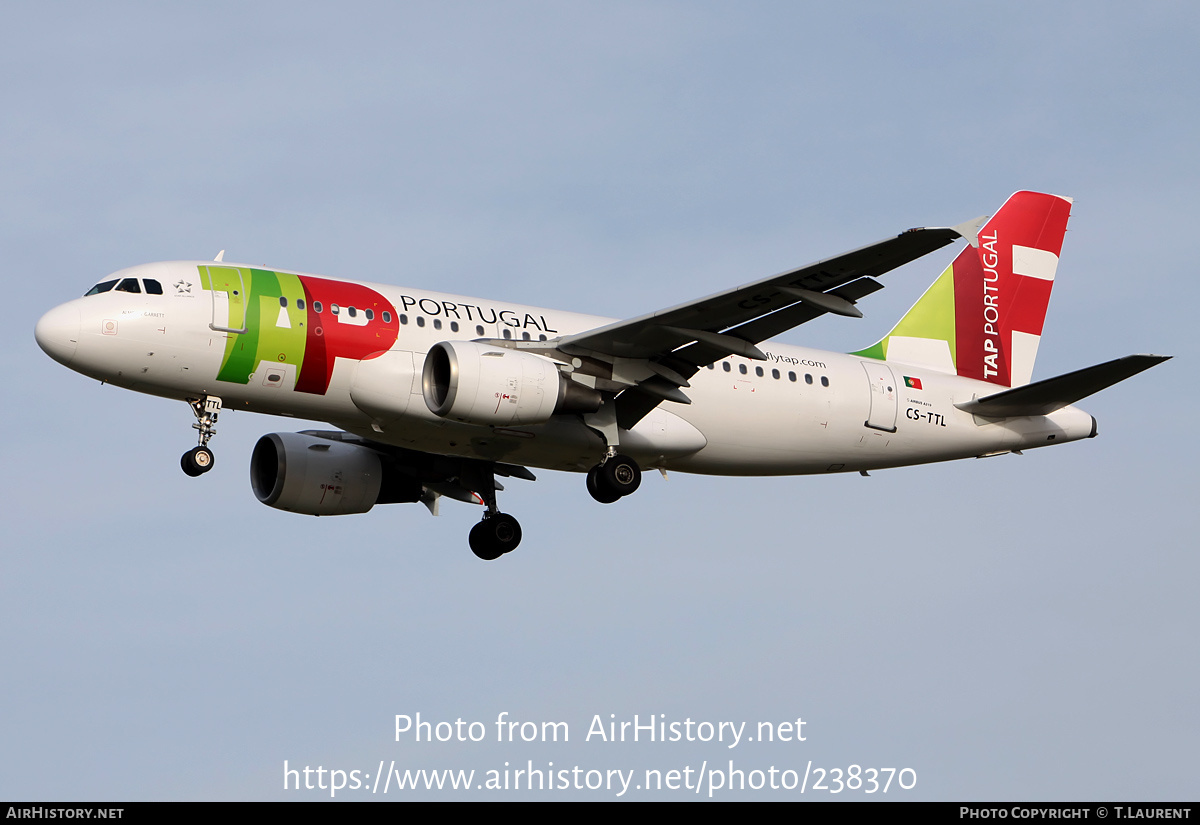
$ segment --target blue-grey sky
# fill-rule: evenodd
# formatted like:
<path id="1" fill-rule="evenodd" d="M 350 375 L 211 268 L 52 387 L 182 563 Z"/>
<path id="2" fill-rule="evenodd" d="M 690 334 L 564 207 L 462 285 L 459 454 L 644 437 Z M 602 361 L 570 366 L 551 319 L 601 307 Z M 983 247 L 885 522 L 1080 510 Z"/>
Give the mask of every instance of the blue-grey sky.
<path id="1" fill-rule="evenodd" d="M 979 4 L 441 3 L 389 4 L 6 4 L 0 92 L 0 224 L 9 312 L 4 334 L 3 555 L 0 572 L 0 798 L 71 799 L 327 799 L 328 792 L 283 792 L 283 764 L 375 772 L 381 760 L 412 768 L 674 768 L 735 762 L 735 768 L 910 767 L 918 784 L 898 799 L 1194 799 L 1197 735 L 1196 471 L 1193 307 L 1200 15 L 1192 4 Z M 52 363 L 32 340 L 36 318 L 123 265 L 227 254 L 227 259 L 628 317 L 862 245 L 913 225 L 951 225 L 987 212 L 1024 187 L 1076 198 L 1035 378 L 1140 351 L 1177 358 L 1087 401 L 1101 438 L 1015 456 L 841 477 L 749 479 L 647 476 L 638 495 L 606 508 L 586 496 L 581 477 L 542 472 L 536 485 L 513 480 L 501 503 L 526 529 L 520 550 L 491 565 L 475 560 L 464 540 L 479 510 L 447 501 L 437 519 L 416 505 L 382 507 L 364 516 L 312 519 L 263 508 L 246 484 L 250 448 L 261 434 L 305 425 L 241 413 L 222 417 L 214 472 L 196 481 L 179 473 L 177 456 L 195 440 L 186 406 L 99 385 Z M 743 722 L 805 720 L 805 743 L 585 743 L 594 715 Z M 887 289 L 863 302 L 866 319 L 825 318 L 786 335 L 789 342 L 845 351 L 876 341 L 950 260 L 951 250 L 887 275 Z M 505 710 L 513 720 L 569 722 L 569 744 L 394 742 L 394 715 L 491 723 Z M 533 797 L 609 799 L 612 792 L 555 791 Z M 745 791 L 745 799 L 792 798 L 798 794 Z"/>

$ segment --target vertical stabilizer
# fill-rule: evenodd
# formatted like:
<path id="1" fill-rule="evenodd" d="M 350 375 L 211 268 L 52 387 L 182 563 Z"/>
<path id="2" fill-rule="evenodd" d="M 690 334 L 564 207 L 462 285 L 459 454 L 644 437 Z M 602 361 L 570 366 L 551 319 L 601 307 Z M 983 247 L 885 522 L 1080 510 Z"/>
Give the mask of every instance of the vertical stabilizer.
<path id="1" fill-rule="evenodd" d="M 855 355 L 916 365 L 986 381 L 1009 388 L 1029 384 L 1070 211 L 1071 199 L 1047 194 L 1024 191 L 1014 194 L 978 232 L 978 244 L 966 247 L 885 338 Z"/>

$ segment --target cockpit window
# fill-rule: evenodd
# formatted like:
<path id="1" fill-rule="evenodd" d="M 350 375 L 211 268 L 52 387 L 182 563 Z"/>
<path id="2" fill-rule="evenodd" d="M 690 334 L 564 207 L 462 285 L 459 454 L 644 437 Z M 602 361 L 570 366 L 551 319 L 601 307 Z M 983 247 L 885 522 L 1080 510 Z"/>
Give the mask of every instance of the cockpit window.
<path id="1" fill-rule="evenodd" d="M 143 283 L 144 283 L 146 293 L 149 294 L 159 295 L 163 294 L 163 289 L 159 281 L 152 279 L 144 279 Z"/>
<path id="2" fill-rule="evenodd" d="M 99 283 L 85 293 L 85 297 L 102 293 L 112 290 L 117 282 L 115 279 Z"/>
<path id="3" fill-rule="evenodd" d="M 116 290 L 117 291 L 140 294 L 142 291 L 137 278 L 125 278 L 117 285 Z"/>

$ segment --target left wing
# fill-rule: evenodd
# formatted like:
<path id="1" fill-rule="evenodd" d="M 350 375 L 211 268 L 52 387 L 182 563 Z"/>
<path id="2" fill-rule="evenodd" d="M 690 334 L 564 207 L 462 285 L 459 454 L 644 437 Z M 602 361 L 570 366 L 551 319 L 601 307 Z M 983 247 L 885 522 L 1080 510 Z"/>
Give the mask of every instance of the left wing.
<path id="1" fill-rule="evenodd" d="M 438 516 L 438 499 L 445 497 L 464 502 L 495 507 L 496 492 L 505 488 L 495 477 L 500 476 L 536 481 L 535 475 L 524 466 L 479 459 L 474 459 L 423 452 L 375 441 L 344 431 L 303 430 L 296 435 L 366 448 L 378 454 L 382 465 L 382 479 L 377 504 L 421 502 L 434 514 Z M 260 496 L 260 501 L 274 505 Z"/>
<path id="2" fill-rule="evenodd" d="M 850 252 L 670 308 L 546 342 L 493 342 L 518 349 L 555 350 L 577 360 L 575 379 L 603 391 L 616 393 L 616 425 L 628 429 L 664 400 L 691 403 L 683 391 L 699 369 L 732 354 L 759 360 L 768 360 L 756 344 L 828 312 L 861 318 L 856 301 L 884 287 L 874 278 L 964 237 L 976 244 L 976 233 L 986 217 L 951 228 L 918 228 Z"/>

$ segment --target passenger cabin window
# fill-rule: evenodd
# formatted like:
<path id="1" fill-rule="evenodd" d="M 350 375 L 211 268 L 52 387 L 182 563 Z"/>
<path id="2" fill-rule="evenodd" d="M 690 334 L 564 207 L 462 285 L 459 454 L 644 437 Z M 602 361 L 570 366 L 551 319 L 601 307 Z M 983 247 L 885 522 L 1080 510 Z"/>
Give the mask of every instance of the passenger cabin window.
<path id="1" fill-rule="evenodd" d="M 117 286 L 115 291 L 118 291 L 130 293 L 141 294 L 141 288 L 137 278 L 126 278 L 121 280 Z"/>
<path id="2" fill-rule="evenodd" d="M 143 283 L 147 294 L 159 295 L 163 294 L 163 289 L 159 281 L 152 279 L 144 279 Z"/>
<path id="3" fill-rule="evenodd" d="M 825 376 L 821 376 L 821 384 L 824 388 L 829 386 L 829 379 Z M 891 391 L 891 387 L 888 387 L 889 391 Z"/>
<path id="4" fill-rule="evenodd" d="M 305 307 L 304 299 L 296 299 L 296 306 L 298 310 L 303 311 Z"/>
<path id="5" fill-rule="evenodd" d="M 365 309 L 364 312 L 366 319 L 369 321 L 373 320 L 374 314 L 372 309 Z"/>
<path id="6" fill-rule="evenodd" d="M 424 316 L 416 316 L 416 323 L 418 327 L 425 327 L 425 320 Z"/>
<path id="7" fill-rule="evenodd" d="M 385 324 L 390 324 L 392 320 L 391 315 L 389 311 L 384 311 L 382 314 L 382 319 Z"/>
<path id="8" fill-rule="evenodd" d="M 457 321 L 451 321 L 450 325 L 451 331 L 455 332 L 459 332 L 459 325 Z"/>
<path id="9" fill-rule="evenodd" d="M 722 362 L 722 367 L 724 371 L 729 372 L 732 370 L 731 365 L 727 362 Z"/>
<path id="10" fill-rule="evenodd" d="M 117 283 L 116 279 L 99 283 L 85 293 L 85 297 L 110 291 Z"/>
<path id="11" fill-rule="evenodd" d="M 336 316 L 340 314 L 340 306 L 335 303 L 331 305 L 331 313 Z"/>
<path id="12" fill-rule="evenodd" d="M 347 310 L 348 316 L 352 318 L 356 318 L 356 310 L 353 306 L 349 306 Z"/>
<path id="13" fill-rule="evenodd" d="M 281 296 L 279 299 L 280 306 L 283 308 L 287 308 L 287 298 Z"/>
<path id="14" fill-rule="evenodd" d="M 440 330 L 442 327 L 442 320 L 436 317 L 433 321 L 434 328 Z"/>
<path id="15" fill-rule="evenodd" d="M 478 336 L 483 337 L 485 333 L 484 327 L 481 325 L 476 325 L 476 332 Z"/>
<path id="16" fill-rule="evenodd" d="M 319 314 L 322 313 L 322 303 L 319 301 L 313 301 L 313 307 L 314 311 Z"/>

